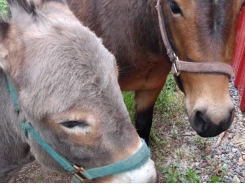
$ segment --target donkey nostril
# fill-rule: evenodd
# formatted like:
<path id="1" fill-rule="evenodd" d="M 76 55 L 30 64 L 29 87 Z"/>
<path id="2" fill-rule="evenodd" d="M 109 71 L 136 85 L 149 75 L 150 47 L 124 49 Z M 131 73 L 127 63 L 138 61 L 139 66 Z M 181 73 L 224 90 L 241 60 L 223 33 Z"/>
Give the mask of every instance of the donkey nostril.
<path id="1" fill-rule="evenodd" d="M 194 117 L 194 127 L 193 127 L 198 133 L 202 133 L 206 131 L 207 131 L 207 130 L 209 126 L 209 121 L 207 121 L 207 119 L 205 115 L 202 111 L 196 111 L 196 113 Z"/>

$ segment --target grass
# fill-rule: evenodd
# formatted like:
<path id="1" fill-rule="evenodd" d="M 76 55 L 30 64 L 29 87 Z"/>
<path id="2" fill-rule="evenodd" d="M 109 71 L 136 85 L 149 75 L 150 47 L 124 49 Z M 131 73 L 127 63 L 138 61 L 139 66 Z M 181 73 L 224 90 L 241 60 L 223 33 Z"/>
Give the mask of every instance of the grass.
<path id="1" fill-rule="evenodd" d="M 132 122 L 134 122 L 134 111 L 135 113 L 134 106 L 134 93 L 132 92 L 123 92 L 123 96 L 124 100 L 125 103 L 130 116 Z"/>
<path id="2" fill-rule="evenodd" d="M 179 164 L 175 162 L 170 166 L 170 167 L 163 170 L 162 169 L 162 173 L 163 173 L 167 183 L 200 183 L 201 181 L 200 176 L 199 176 L 201 172 L 200 170 L 193 170 L 188 167 L 187 168 L 185 171 L 179 171 Z"/>
<path id="3" fill-rule="evenodd" d="M 175 98 L 176 84 L 174 80 L 174 78 L 172 74 L 169 74 L 167 78 L 166 83 L 163 89 L 159 95 L 159 96 L 155 104 L 155 106 L 160 112 L 165 113 L 163 112 L 170 113 L 171 113 L 172 109 L 176 104 L 173 104 L 174 98 Z"/>
<path id="4" fill-rule="evenodd" d="M 218 161 L 213 158 L 209 157 L 211 156 L 206 156 L 206 159 L 210 161 L 208 162 L 211 163 L 208 167 L 209 170 L 213 172 L 211 173 L 210 174 L 210 182 L 213 183 L 219 183 L 224 182 L 224 178 L 228 171 L 227 172 L 228 167 L 223 164 L 218 163 Z"/>
<path id="5" fill-rule="evenodd" d="M 170 125 L 171 123 L 173 127 L 172 131 L 173 137 L 175 137 L 178 133 L 178 128 L 182 128 L 183 124 L 183 119 L 179 118 L 178 117 L 185 112 L 185 109 L 182 103 L 179 102 L 183 100 L 181 99 L 184 95 L 182 93 L 177 93 L 177 88 L 173 75 L 170 73 L 167 78 L 166 84 L 165 85 L 163 89 L 160 93 L 155 105 L 154 113 L 158 115 L 157 120 L 158 121 L 164 121 L 168 119 L 172 120 L 176 120 L 172 122 L 169 122 Z M 181 94 L 182 96 L 178 95 Z"/>
<path id="6" fill-rule="evenodd" d="M 6 0 L 0 0 L 0 14 L 5 15 L 9 12 L 9 8 L 7 3 Z"/>

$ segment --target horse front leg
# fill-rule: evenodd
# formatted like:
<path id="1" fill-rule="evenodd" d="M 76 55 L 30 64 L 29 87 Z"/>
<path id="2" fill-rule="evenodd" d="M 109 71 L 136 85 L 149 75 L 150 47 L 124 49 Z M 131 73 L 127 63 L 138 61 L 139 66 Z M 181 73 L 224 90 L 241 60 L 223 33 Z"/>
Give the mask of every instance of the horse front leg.
<path id="1" fill-rule="evenodd" d="M 150 132 L 151 129 L 153 116 L 154 105 L 157 98 L 160 93 L 163 86 L 150 90 L 141 90 L 135 91 L 135 117 L 134 115 L 135 121 L 135 126 L 138 133 L 141 138 L 145 139 L 145 140 L 148 146 L 149 142 Z"/>

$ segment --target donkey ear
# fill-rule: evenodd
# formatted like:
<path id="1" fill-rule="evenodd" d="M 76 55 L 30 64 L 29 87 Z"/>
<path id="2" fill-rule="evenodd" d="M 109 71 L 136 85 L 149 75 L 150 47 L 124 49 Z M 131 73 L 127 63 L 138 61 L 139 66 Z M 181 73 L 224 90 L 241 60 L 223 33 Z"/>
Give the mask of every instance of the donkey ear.
<path id="1" fill-rule="evenodd" d="M 6 46 L 4 42 L 4 39 L 8 38 L 7 37 L 8 32 L 10 27 L 8 23 L 1 21 L 0 22 L 0 67 L 4 69 L 5 71 L 8 67 L 8 65 L 9 65 L 7 60 L 8 56 L 8 51 Z"/>

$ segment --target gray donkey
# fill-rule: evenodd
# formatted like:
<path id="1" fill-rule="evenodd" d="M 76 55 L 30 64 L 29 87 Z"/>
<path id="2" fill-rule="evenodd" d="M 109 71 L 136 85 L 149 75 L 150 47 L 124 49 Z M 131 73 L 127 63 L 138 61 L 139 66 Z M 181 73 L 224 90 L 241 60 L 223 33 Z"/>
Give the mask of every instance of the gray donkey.
<path id="1" fill-rule="evenodd" d="M 92 32 L 78 21 L 67 6 L 65 0 L 8 0 L 11 11 L 11 17 L 9 21 L 0 20 L 0 136 L 0 182 L 14 182 L 18 173 L 23 166 L 35 159 L 46 168 L 61 172 L 71 172 L 81 181 L 104 182 L 154 182 L 158 179 L 153 161 L 149 158 L 149 151 L 144 142 L 140 139 L 131 123 L 127 110 L 124 104 L 117 78 L 117 65 L 114 57 L 102 44 L 101 40 Z M 18 101 L 13 99 L 18 94 Z"/>

